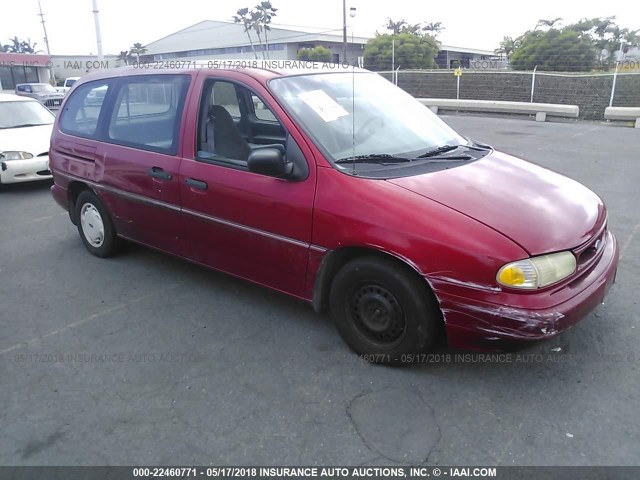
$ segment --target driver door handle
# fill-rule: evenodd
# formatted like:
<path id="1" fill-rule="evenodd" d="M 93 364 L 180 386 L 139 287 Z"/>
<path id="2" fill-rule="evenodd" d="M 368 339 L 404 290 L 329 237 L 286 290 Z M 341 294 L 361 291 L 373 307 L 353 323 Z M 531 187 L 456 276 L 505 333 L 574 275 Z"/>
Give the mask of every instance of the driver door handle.
<path id="1" fill-rule="evenodd" d="M 188 177 L 185 181 L 186 184 L 191 187 L 200 190 L 207 190 L 208 186 L 209 185 L 205 182 L 200 180 L 189 178 Z"/>

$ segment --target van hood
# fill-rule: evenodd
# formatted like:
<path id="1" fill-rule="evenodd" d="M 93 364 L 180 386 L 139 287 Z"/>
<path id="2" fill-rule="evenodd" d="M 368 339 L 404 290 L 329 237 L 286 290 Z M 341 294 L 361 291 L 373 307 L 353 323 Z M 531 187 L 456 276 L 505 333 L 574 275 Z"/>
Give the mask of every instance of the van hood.
<path id="1" fill-rule="evenodd" d="M 492 228 L 513 240 L 531 255 L 535 255 L 574 248 L 584 243 L 599 231 L 606 219 L 606 209 L 601 199 L 593 192 L 579 183 L 564 176 L 506 154 L 494 151 L 483 158 L 464 166 L 427 174 L 387 180 L 391 183 L 447 206 Z"/>

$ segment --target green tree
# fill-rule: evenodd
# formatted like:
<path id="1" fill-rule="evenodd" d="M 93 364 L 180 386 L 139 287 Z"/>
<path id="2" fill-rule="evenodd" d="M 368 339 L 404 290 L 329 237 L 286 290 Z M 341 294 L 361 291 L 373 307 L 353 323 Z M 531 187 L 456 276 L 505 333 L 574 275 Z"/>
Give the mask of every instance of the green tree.
<path id="1" fill-rule="evenodd" d="M 631 31 L 627 29 L 623 34 L 622 38 L 624 42 L 622 49 L 625 54 L 629 51 L 630 47 L 635 47 L 640 45 L 640 36 L 639 34 L 640 30 Z"/>
<path id="2" fill-rule="evenodd" d="M 306 61 L 323 62 L 327 63 L 332 61 L 332 54 L 330 50 L 322 46 L 317 46 L 314 48 L 304 48 L 298 51 L 297 55 L 297 59 Z"/>
<path id="3" fill-rule="evenodd" d="M 532 70 L 537 66 L 539 70 L 554 71 L 589 71 L 595 68 L 597 61 L 596 49 L 591 38 L 571 28 L 557 29 L 552 28 L 546 31 L 533 30 L 527 32 L 518 39 L 519 44 L 511 56 L 510 61 L 511 67 L 516 70 Z"/>
<path id="4" fill-rule="evenodd" d="M 402 33 L 397 35 L 390 35 L 388 34 L 378 35 L 372 39 L 366 44 L 364 52 L 364 61 L 365 67 L 374 70 L 389 70 L 392 66 L 392 44 L 395 40 L 395 65 L 404 69 L 421 69 L 436 68 L 435 57 L 439 50 L 439 44 L 431 35 L 418 35 L 406 33 Z"/>
<path id="5" fill-rule="evenodd" d="M 631 30 L 627 28 L 621 28 L 616 24 L 614 16 L 601 18 L 600 17 L 589 19 L 585 18 L 576 23 L 567 27 L 589 38 L 600 56 L 600 67 L 605 70 L 612 68 L 614 59 L 614 53 L 622 49 L 623 53 L 630 46 L 637 44 L 637 32 L 640 30 Z"/>
<path id="6" fill-rule="evenodd" d="M 424 33 L 427 33 L 436 37 L 444 28 L 441 22 L 424 22 L 415 24 L 411 24 L 403 19 L 396 21 L 388 17 L 387 23 L 383 26 L 393 35 L 406 34 L 420 35 Z"/>

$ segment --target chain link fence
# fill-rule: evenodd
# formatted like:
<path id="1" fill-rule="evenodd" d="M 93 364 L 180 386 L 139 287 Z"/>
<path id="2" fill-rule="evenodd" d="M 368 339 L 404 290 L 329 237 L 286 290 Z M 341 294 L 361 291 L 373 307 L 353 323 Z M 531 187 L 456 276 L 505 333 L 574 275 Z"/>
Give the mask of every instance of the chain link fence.
<path id="1" fill-rule="evenodd" d="M 459 79 L 459 91 L 456 77 L 453 70 L 400 70 L 396 72 L 397 85 L 417 98 L 444 98 L 477 100 L 511 101 L 579 105 L 581 119 L 604 120 L 604 109 L 609 106 L 640 107 L 640 72 L 631 73 L 627 72 L 592 74 L 576 74 L 523 71 L 484 71 L 464 70 Z M 392 72 L 378 72 L 389 80 L 393 79 Z"/>

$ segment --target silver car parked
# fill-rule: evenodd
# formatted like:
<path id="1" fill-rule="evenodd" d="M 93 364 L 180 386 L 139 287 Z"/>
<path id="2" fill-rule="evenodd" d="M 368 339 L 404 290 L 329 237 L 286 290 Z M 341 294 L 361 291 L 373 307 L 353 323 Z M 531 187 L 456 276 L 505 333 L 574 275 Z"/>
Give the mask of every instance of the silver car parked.
<path id="1" fill-rule="evenodd" d="M 31 97 L 41 102 L 45 106 L 51 110 L 55 110 L 59 109 L 65 94 L 56 91 L 54 87 L 47 83 L 24 83 L 16 85 L 15 93 L 18 95 Z"/>

